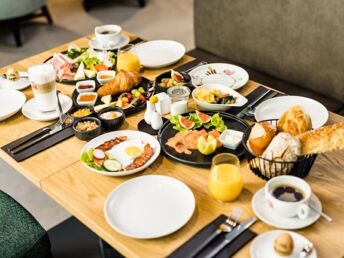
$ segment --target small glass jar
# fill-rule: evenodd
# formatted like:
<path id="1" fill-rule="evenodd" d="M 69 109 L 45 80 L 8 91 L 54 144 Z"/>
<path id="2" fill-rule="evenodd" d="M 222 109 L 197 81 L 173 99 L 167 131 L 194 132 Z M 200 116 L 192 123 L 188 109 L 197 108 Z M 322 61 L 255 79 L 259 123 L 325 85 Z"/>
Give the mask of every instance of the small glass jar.
<path id="1" fill-rule="evenodd" d="M 190 94 L 190 90 L 188 87 L 184 86 L 175 86 L 168 89 L 167 94 L 170 96 L 172 104 L 171 103 L 171 108 L 170 112 L 172 116 L 182 114 L 188 112 L 188 101 Z"/>

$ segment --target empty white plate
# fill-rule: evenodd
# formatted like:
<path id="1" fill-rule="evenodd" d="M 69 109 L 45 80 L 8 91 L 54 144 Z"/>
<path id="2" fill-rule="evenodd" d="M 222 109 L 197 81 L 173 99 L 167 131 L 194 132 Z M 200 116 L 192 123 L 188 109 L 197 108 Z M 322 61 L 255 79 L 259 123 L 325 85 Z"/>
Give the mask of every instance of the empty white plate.
<path id="1" fill-rule="evenodd" d="M 122 47 L 128 44 L 130 41 L 129 37 L 123 34 L 122 33 L 120 40 L 116 44 L 112 44 L 111 42 L 107 45 L 106 46 L 102 45 L 99 41 L 97 41 L 95 37 L 90 40 L 89 42 L 89 46 L 94 49 L 102 50 L 106 51 L 110 50 L 114 50 Z"/>
<path id="2" fill-rule="evenodd" d="M 180 60 L 184 56 L 185 52 L 185 47 L 178 42 L 169 40 L 153 40 L 155 41 L 150 41 L 140 44 L 136 45 L 133 50 L 139 57 L 141 64 L 142 65 L 147 68 L 159 68 L 167 66 L 172 64 Z"/>
<path id="3" fill-rule="evenodd" d="M 148 175 L 132 179 L 122 184 L 110 193 L 105 203 L 104 210 L 105 218 L 112 228 L 121 234 L 134 238 L 147 239 L 162 237 L 172 233 L 184 226 L 190 220 L 195 208 L 195 199 L 193 193 L 185 184 L 178 180 L 171 177 L 158 175 Z"/>
<path id="4" fill-rule="evenodd" d="M 2 89 L 0 89 L 0 121 L 4 120 L 10 117 L 16 113 L 21 109 L 24 104 L 26 100 L 26 96 L 23 93 L 16 90 Z"/>
<path id="5" fill-rule="evenodd" d="M 25 104 L 22 108 L 22 113 L 28 118 L 33 120 L 42 121 L 48 121 L 56 119 L 59 117 L 58 111 L 56 109 L 55 111 L 43 112 L 39 110 L 35 98 L 33 98 L 26 102 Z M 72 107 L 73 103 L 70 97 L 69 97 L 65 95 L 59 94 L 59 97 L 61 104 L 63 112 L 64 113 L 68 112 L 71 107 Z"/>
<path id="6" fill-rule="evenodd" d="M 300 219 L 296 216 L 290 218 L 282 217 L 269 207 L 264 192 L 264 187 L 256 192 L 252 199 L 252 207 L 254 212 L 259 219 L 265 223 L 274 227 L 284 229 L 289 229 L 293 230 L 307 227 L 314 223 L 319 219 L 320 215 L 311 209 L 310 214 L 306 219 Z M 320 200 L 313 193 L 310 200 L 310 201 L 314 207 L 318 210 L 322 211 L 322 206 Z"/>
<path id="7" fill-rule="evenodd" d="M 293 253 L 289 256 L 283 256 L 289 258 L 299 258 L 299 255 L 305 245 L 309 244 L 309 240 L 296 232 L 288 231 L 276 230 L 272 230 L 274 231 L 269 231 L 259 235 L 254 240 L 251 245 L 250 252 L 250 258 L 275 258 L 280 257 L 274 250 L 274 242 L 278 235 L 284 233 L 288 233 L 292 237 L 294 244 Z M 314 248 L 313 252 L 306 258 L 316 258 L 317 256 L 316 250 Z"/>
<path id="8" fill-rule="evenodd" d="M 256 107 L 255 112 L 255 120 L 259 121 L 271 119 L 279 119 L 286 110 L 287 110 L 292 106 L 298 105 L 302 106 L 307 113 L 311 117 L 312 125 L 313 129 L 319 128 L 324 125 L 327 121 L 329 116 L 328 111 L 325 106 L 320 103 L 319 102 L 309 98 L 298 96 L 280 96 L 282 97 L 277 97 L 264 101 Z"/>

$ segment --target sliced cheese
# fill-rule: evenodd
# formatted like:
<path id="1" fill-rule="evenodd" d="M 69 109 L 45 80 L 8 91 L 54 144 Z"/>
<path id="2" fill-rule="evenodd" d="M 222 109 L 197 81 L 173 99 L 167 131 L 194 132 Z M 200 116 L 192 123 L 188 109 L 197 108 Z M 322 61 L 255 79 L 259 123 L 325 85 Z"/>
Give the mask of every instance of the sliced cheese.
<path id="1" fill-rule="evenodd" d="M 84 64 L 85 63 L 81 62 L 77 71 L 74 77 L 74 80 L 81 80 L 85 79 Z"/>

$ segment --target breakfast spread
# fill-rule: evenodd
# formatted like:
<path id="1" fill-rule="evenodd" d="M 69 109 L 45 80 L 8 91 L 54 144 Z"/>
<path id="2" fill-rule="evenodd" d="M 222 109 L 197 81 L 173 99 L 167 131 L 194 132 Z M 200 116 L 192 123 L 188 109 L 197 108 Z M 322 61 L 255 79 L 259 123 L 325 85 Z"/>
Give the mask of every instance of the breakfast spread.
<path id="1" fill-rule="evenodd" d="M 281 256 L 289 256 L 293 253 L 294 245 L 293 238 L 287 233 L 282 233 L 276 237 L 274 244 L 274 249 L 277 254 Z"/>

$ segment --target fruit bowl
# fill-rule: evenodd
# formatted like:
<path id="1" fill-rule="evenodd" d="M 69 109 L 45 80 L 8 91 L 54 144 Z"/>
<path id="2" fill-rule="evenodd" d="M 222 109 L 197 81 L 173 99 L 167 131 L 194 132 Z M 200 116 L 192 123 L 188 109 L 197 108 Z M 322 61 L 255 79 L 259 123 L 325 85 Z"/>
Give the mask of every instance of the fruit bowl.
<path id="1" fill-rule="evenodd" d="M 155 88 L 158 93 L 161 92 L 166 92 L 167 94 L 167 90 L 174 86 L 161 86 L 162 80 L 166 78 L 170 78 L 174 75 L 171 75 L 172 71 L 168 71 L 156 77 L 156 79 L 154 83 L 155 84 Z M 180 72 L 182 73 L 177 73 L 181 75 L 182 75 L 183 79 L 182 78 L 183 82 L 182 86 L 185 86 L 192 90 L 194 89 L 194 86 L 192 85 L 191 78 L 189 74 L 184 72 Z M 177 86 L 181 86 L 179 85 L 174 85 Z"/>

